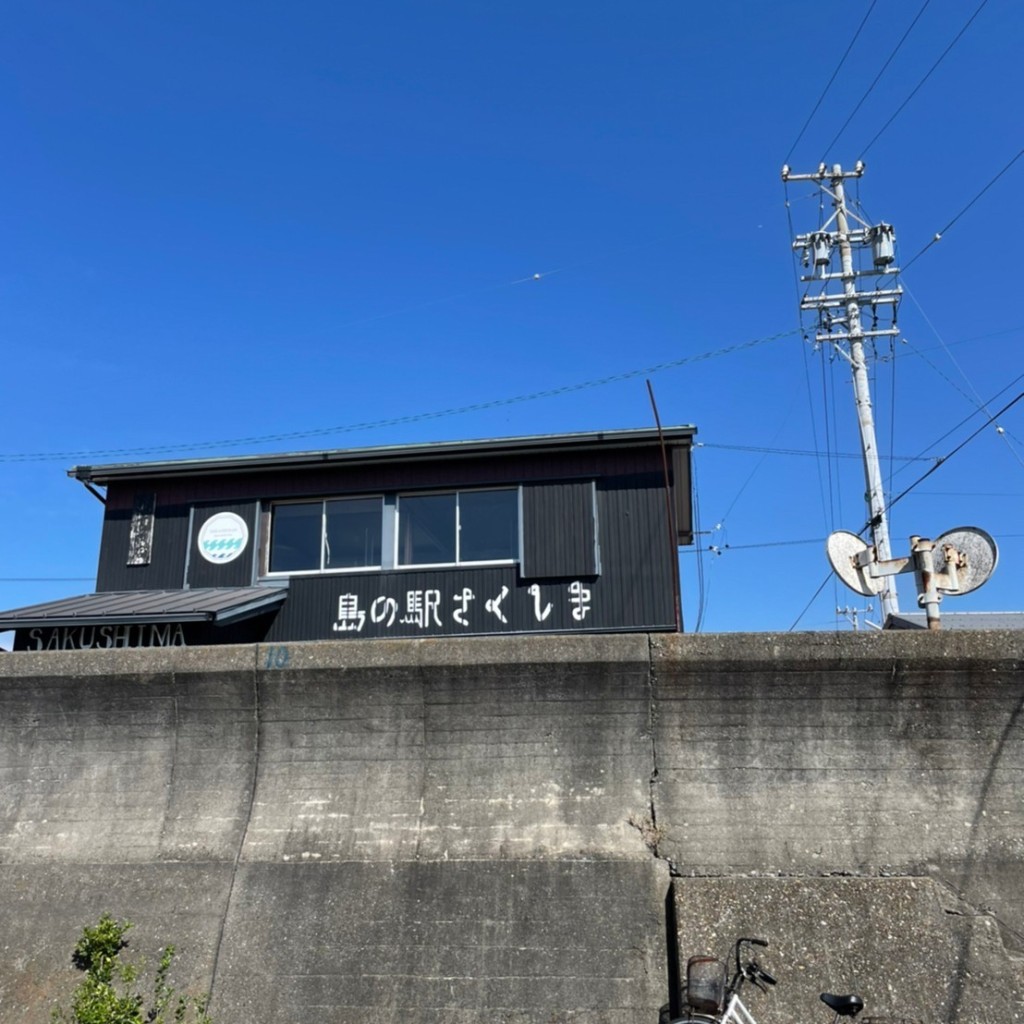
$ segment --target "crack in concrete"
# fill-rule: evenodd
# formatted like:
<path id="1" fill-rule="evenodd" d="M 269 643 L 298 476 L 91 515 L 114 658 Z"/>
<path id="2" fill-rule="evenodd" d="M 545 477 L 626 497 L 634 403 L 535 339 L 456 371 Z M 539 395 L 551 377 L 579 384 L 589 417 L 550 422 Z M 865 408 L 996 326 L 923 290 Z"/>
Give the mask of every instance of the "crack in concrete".
<path id="1" fill-rule="evenodd" d="M 631 818 L 629 822 L 638 828 L 645 843 L 651 851 L 655 858 L 664 860 L 658 849 L 664 832 L 658 827 L 656 801 L 656 787 L 658 783 L 658 756 L 656 734 L 657 711 L 654 690 L 654 637 L 648 633 L 647 697 L 648 701 L 647 728 L 649 736 L 651 769 L 648 781 L 648 806 L 646 820 L 639 824 Z"/>
<path id="2" fill-rule="evenodd" d="M 173 716 L 173 728 L 170 761 L 167 784 L 165 790 L 164 808 L 160 827 L 159 848 L 163 854 L 168 822 L 172 810 L 178 760 L 179 737 L 180 727 L 179 702 L 176 692 L 170 699 Z M 176 689 L 176 678 L 173 672 L 171 676 L 172 686 Z"/>
<path id="3" fill-rule="evenodd" d="M 417 676 L 420 691 L 419 696 L 420 703 L 421 741 L 422 749 L 419 804 L 416 825 L 416 835 L 413 861 L 418 863 L 421 859 L 422 846 L 426 811 L 426 801 L 428 785 L 428 728 L 427 689 L 424 666 L 420 664 Z"/>
<path id="4" fill-rule="evenodd" d="M 243 827 L 241 828 L 232 866 L 230 880 L 216 940 L 206 1001 L 207 1008 L 212 1005 L 222 947 L 228 918 L 233 900 L 239 866 L 251 823 L 259 774 L 262 728 L 262 720 L 260 694 L 260 645 L 256 644 L 254 652 L 254 663 L 252 671 L 253 713 L 254 722 L 252 755 L 252 769 L 248 800 Z"/>
<path id="5" fill-rule="evenodd" d="M 657 722 L 657 703 L 655 693 L 656 674 L 655 669 L 655 650 L 658 642 L 653 634 L 647 634 L 648 646 L 647 684 L 648 707 L 647 724 L 649 737 L 651 769 L 648 780 L 648 805 L 646 815 L 642 817 L 630 816 L 629 823 L 639 831 L 644 842 L 654 857 L 667 865 L 671 876 L 677 876 L 678 872 L 674 861 L 660 852 L 660 845 L 665 836 L 665 829 L 658 823 L 657 806 L 657 787 L 659 783 L 659 765 L 656 730 Z"/>
<path id="6" fill-rule="evenodd" d="M 670 876 L 664 903 L 665 975 L 667 986 L 667 1002 L 661 1008 L 660 1018 L 667 1012 L 669 1017 L 678 1017 L 682 1009 L 681 961 L 678 940 L 678 928 L 675 905 L 675 888 L 673 880 L 678 874 L 675 863 L 660 852 L 660 845 L 665 833 L 657 819 L 656 795 L 659 778 L 659 767 L 656 728 L 657 724 L 657 706 L 655 694 L 655 657 L 656 641 L 653 634 L 647 633 L 648 655 L 647 678 L 648 711 L 647 722 L 651 754 L 651 771 L 649 777 L 649 801 L 646 819 L 638 822 L 630 818 L 630 824 L 637 828 L 653 857 L 667 865 Z"/>

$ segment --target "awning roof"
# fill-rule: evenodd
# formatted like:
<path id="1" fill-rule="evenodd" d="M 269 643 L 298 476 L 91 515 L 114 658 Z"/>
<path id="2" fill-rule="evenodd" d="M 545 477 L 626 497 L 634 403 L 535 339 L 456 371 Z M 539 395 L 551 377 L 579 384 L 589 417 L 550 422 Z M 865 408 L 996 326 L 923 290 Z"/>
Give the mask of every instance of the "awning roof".
<path id="1" fill-rule="evenodd" d="M 60 626 L 203 622 L 225 625 L 266 611 L 283 601 L 287 594 L 287 587 L 248 587 L 244 588 L 217 588 L 182 590 L 146 590 L 89 594 L 0 612 L 0 630 L 22 629 L 39 626 Z"/>

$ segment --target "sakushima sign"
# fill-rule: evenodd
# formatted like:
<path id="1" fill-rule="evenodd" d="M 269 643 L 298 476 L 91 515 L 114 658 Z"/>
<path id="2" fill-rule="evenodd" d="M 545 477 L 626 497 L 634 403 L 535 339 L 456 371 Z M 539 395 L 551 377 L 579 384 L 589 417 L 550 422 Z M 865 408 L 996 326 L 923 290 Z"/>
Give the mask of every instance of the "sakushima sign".
<path id="1" fill-rule="evenodd" d="M 185 631 L 182 623 L 134 623 L 115 625 L 88 625 L 45 627 L 36 627 L 28 630 L 24 650 L 76 650 L 149 647 L 186 647 Z"/>
<path id="2" fill-rule="evenodd" d="M 510 627 L 540 629 L 562 622 L 566 610 L 576 628 L 584 628 L 592 609 L 592 590 L 578 579 L 566 585 L 543 587 L 535 582 L 525 589 L 531 605 L 528 623 L 514 623 L 510 587 L 506 584 L 478 593 L 473 587 L 463 586 L 448 594 L 437 588 L 406 589 L 403 600 L 388 594 L 379 594 L 370 598 L 351 591 L 339 595 L 332 630 L 335 634 L 359 634 L 369 627 L 378 636 L 392 631 L 406 635 L 414 631 L 475 632 L 490 632 Z M 563 604 L 562 615 L 555 614 L 558 602 Z"/>

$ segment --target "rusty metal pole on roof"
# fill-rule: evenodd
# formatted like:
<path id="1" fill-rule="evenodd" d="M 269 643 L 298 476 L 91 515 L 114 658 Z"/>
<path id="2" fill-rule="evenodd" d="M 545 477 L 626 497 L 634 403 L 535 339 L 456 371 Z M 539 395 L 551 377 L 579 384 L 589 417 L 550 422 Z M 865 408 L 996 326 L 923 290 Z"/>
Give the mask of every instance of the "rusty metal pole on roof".
<path id="1" fill-rule="evenodd" d="M 934 561 L 934 543 L 929 539 L 914 536 L 910 538 L 914 565 L 914 573 L 919 593 L 918 600 L 921 607 L 925 609 L 927 629 L 934 631 L 942 628 L 939 610 L 940 596 L 938 592 Z M 953 582 L 956 586 L 956 571 L 954 567 L 953 574 Z"/>
<path id="2" fill-rule="evenodd" d="M 671 490 L 668 459 L 660 417 L 650 379 L 646 383 L 658 432 L 662 458 L 665 488 L 666 518 L 669 535 L 669 547 L 672 557 L 675 625 L 678 632 L 682 632 L 681 586 L 677 545 L 677 536 Z"/>

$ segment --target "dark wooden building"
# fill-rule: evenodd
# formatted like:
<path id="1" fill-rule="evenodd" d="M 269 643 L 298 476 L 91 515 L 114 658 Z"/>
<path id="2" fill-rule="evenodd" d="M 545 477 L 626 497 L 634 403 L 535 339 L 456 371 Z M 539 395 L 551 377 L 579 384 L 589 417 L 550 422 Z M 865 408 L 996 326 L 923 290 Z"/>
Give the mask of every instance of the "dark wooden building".
<path id="1" fill-rule="evenodd" d="M 273 455 L 75 467 L 68 474 L 86 485 L 105 504 L 96 593 L 0 613 L 0 629 L 16 630 L 15 649 L 65 649 L 237 642 L 471 635 L 506 633 L 680 630 L 677 545 L 693 543 L 690 458 L 694 427 L 673 427 L 660 432 L 647 429 Z"/>

